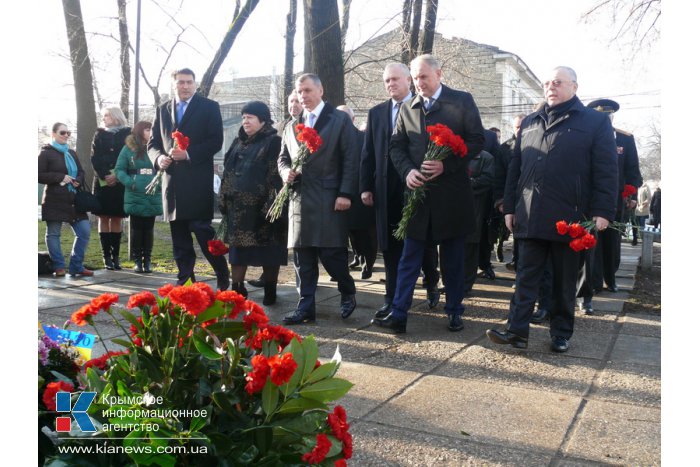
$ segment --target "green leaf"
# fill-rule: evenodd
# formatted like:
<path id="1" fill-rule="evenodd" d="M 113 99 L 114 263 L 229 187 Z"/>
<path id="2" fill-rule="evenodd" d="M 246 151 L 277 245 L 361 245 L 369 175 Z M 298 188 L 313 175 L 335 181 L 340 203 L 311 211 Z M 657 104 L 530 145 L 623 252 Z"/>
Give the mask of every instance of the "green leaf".
<path id="1" fill-rule="evenodd" d="M 323 402 L 330 402 L 338 399 L 347 393 L 353 385 L 349 381 L 338 378 L 332 378 L 323 380 L 305 387 L 298 392 L 303 397 Z"/>
<path id="2" fill-rule="evenodd" d="M 210 345 L 201 337 L 195 334 L 193 337 L 195 348 L 205 357 L 211 360 L 219 360 L 223 358 L 223 355 L 217 351 L 214 347 Z"/>
<path id="3" fill-rule="evenodd" d="M 304 352 L 304 369 L 301 378 L 303 382 L 313 370 L 315 366 L 316 362 L 318 358 L 318 348 L 313 335 L 305 337 L 302 343 L 302 347 Z"/>
<path id="4" fill-rule="evenodd" d="M 227 393 L 216 392 L 218 393 L 212 393 L 211 397 L 216 405 L 224 411 L 227 415 L 235 416 L 236 412 L 237 412 L 233 405 L 229 402 L 228 395 Z"/>
<path id="5" fill-rule="evenodd" d="M 328 406 L 322 402 L 313 399 L 309 399 L 302 397 L 298 397 L 300 398 L 291 399 L 287 401 L 282 405 L 278 411 L 278 414 L 288 414 L 302 412 L 312 409 L 328 409 Z"/>
<path id="6" fill-rule="evenodd" d="M 279 400 L 279 391 L 276 385 L 272 383 L 271 379 L 268 379 L 263 389 L 262 394 L 262 406 L 263 410 L 268 416 L 275 412 L 276 407 Z"/>
<path id="7" fill-rule="evenodd" d="M 122 346 L 128 348 L 132 346 L 132 342 L 119 338 L 114 338 L 110 340 L 114 343 Z"/>
<path id="8" fill-rule="evenodd" d="M 135 326 L 139 330 L 143 328 L 143 326 L 138 322 L 136 317 L 129 312 L 129 311 L 121 309 L 122 310 L 119 310 L 120 314 L 128 321 Z"/>
<path id="9" fill-rule="evenodd" d="M 212 413 L 211 406 L 209 406 L 207 412 L 207 416 L 203 416 L 191 419 L 190 423 L 189 432 L 196 432 L 207 424 L 208 416 Z"/>
<path id="10" fill-rule="evenodd" d="M 96 392 L 101 393 L 107 383 L 102 379 L 100 377 L 97 373 L 93 368 L 88 368 L 86 371 L 86 376 L 88 381 L 88 385 L 87 389 Z"/>
<path id="11" fill-rule="evenodd" d="M 218 301 L 214 301 L 214 304 L 205 310 L 196 317 L 196 322 L 201 323 L 212 319 L 221 317 L 225 315 L 225 310 L 224 310 L 222 302 Z"/>
<path id="12" fill-rule="evenodd" d="M 313 383 L 322 380 L 331 376 L 336 372 L 337 366 L 336 362 L 329 362 L 324 364 L 317 368 L 312 372 L 307 380 L 307 383 Z"/>
<path id="13" fill-rule="evenodd" d="M 212 324 L 207 327 L 207 329 L 217 335 L 220 339 L 231 338 L 235 340 L 246 334 L 247 330 L 243 327 L 243 323 L 238 321 L 224 320 Z"/>
<path id="14" fill-rule="evenodd" d="M 298 387 L 300 381 L 304 370 L 304 352 L 300 342 L 296 339 L 292 339 L 290 343 L 285 348 L 282 353 L 291 352 L 295 361 L 298 366 L 294 373 L 288 382 L 280 387 L 280 389 L 285 398 L 289 397 Z"/>

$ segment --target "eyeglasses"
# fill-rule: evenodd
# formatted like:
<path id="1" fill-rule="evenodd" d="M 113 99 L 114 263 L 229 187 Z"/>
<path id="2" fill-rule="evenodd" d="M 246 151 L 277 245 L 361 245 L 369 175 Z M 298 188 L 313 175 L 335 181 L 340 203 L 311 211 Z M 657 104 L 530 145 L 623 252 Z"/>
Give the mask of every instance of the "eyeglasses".
<path id="1" fill-rule="evenodd" d="M 543 88 L 546 89 L 550 87 L 550 86 L 556 88 L 560 87 L 563 83 L 570 83 L 568 82 L 574 83 L 575 81 L 568 80 L 564 80 L 554 79 L 556 80 L 547 81 L 543 83 Z"/>
<path id="2" fill-rule="evenodd" d="M 57 133 L 61 136 L 71 136 L 71 131 L 62 130 Z"/>

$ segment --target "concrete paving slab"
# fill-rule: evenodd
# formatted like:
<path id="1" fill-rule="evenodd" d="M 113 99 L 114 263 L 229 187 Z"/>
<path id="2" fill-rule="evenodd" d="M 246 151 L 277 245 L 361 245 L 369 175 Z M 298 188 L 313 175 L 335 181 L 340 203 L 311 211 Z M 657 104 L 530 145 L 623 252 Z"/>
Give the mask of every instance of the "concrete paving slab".
<path id="1" fill-rule="evenodd" d="M 501 446 L 496 449 L 493 445 L 476 442 L 469 435 L 458 438 L 439 436 L 413 429 L 397 428 L 376 423 L 362 421 L 351 424 L 350 430 L 353 435 L 354 453 L 349 464 L 366 467 L 423 466 L 492 466 L 515 467 L 548 465 L 552 456 L 547 453 Z"/>
<path id="2" fill-rule="evenodd" d="M 463 432 L 468 433 L 469 441 L 490 444 L 495 449 L 521 449 L 556 452 L 580 405 L 581 399 L 570 395 L 533 390 L 478 381 L 464 380 L 438 376 L 426 376 L 415 383 L 400 395 L 366 418 L 372 421 L 402 428 L 415 429 L 434 434 L 459 438 Z"/>
<path id="3" fill-rule="evenodd" d="M 660 315 L 648 314 L 640 314 L 626 315 L 621 319 L 622 325 L 620 332 L 622 334 L 643 336 L 661 338 L 661 319 Z"/>
<path id="4" fill-rule="evenodd" d="M 347 412 L 355 418 L 361 418 L 382 404 L 388 399 L 398 394 L 422 375 L 420 373 L 365 364 L 347 362 L 343 356 L 343 362 L 336 376 L 353 382 L 353 387 L 338 403 L 344 406 Z"/>
<path id="5" fill-rule="evenodd" d="M 589 390 L 600 363 L 588 359 L 574 358 L 557 355 L 532 352 L 505 353 L 495 349 L 474 345 L 460 352 L 435 371 L 435 375 L 470 380 L 479 380 L 490 383 L 495 383 L 545 391 L 566 393 L 577 396 L 582 396 Z"/>
<path id="6" fill-rule="evenodd" d="M 568 446 L 565 450 L 565 454 L 606 464 L 655 466 L 660 465 L 661 429 L 661 412 L 659 408 L 650 408 L 633 405 L 594 401 L 589 401 L 582 412 L 579 423 Z"/>
<path id="7" fill-rule="evenodd" d="M 38 289 L 38 310 L 42 310 L 51 308 L 75 306 L 75 310 L 92 299 L 94 296 L 82 288 L 72 288 L 63 290 L 49 289 Z"/>
<path id="8" fill-rule="evenodd" d="M 635 364 L 637 363 L 610 362 L 601 373 L 591 396 L 592 398 L 635 405 L 643 405 L 655 407 L 661 407 L 661 368 L 657 366 Z"/>
<path id="9" fill-rule="evenodd" d="M 617 339 L 610 360 L 616 362 L 636 363 L 640 364 L 657 366 L 661 366 L 661 341 L 659 338 L 620 334 Z"/>
<path id="10" fill-rule="evenodd" d="M 81 287 L 85 285 L 96 284 L 101 284 L 109 282 L 113 280 L 109 275 L 104 274 L 100 271 L 95 271 L 95 275 L 89 278 L 64 276 L 65 277 L 55 278 L 51 276 L 46 276 L 39 278 L 38 283 L 39 288 L 50 289 L 61 289 Z"/>

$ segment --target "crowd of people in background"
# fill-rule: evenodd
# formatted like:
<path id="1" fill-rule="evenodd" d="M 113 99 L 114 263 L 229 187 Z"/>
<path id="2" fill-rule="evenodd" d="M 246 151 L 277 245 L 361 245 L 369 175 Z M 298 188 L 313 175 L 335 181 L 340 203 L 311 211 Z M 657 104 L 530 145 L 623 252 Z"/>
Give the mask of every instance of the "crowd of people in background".
<path id="1" fill-rule="evenodd" d="M 476 278 L 496 279 L 491 256 L 505 264 L 504 243 L 513 235 L 513 257 L 504 265 L 516 275 L 506 327 L 486 331 L 492 342 L 527 348 L 530 324 L 550 321 L 551 350 L 566 353 L 573 334 L 575 307 L 592 315 L 592 296 L 605 288 L 616 293 L 615 274 L 620 264 L 621 224 L 661 226 L 661 187 L 642 181 L 634 136 L 612 126 L 612 117 L 620 105 L 607 98 L 585 104 L 577 97 L 578 81 L 574 69 L 556 66 L 544 83 L 544 100 L 532 113 L 513 116 L 513 135 L 502 143 L 499 128 L 483 129 L 478 107 L 470 93 L 443 84 L 439 59 L 423 54 L 409 64 L 389 63 L 382 74 L 388 98 L 370 109 L 363 129 L 357 128 L 353 109 L 346 105 L 334 107 L 325 101 L 322 79 L 310 72 L 299 76 L 288 99 L 288 118 L 276 125 L 265 102 L 249 101 L 241 109 L 242 126 L 225 153 L 221 178 L 214 175 L 214 155 L 223 148 L 223 129 L 219 104 L 196 93 L 196 74 L 186 67 L 172 73 L 175 96 L 158 107 L 154 122 L 138 121 L 131 129 L 118 106 L 101 110 L 103 126 L 94 135 L 91 158 L 94 177 L 92 188 L 85 186 L 85 173 L 74 150 L 67 146 L 71 133 L 63 122 L 52 125 L 51 143 L 41 147 L 37 179 L 44 184 L 41 219 L 46 222 L 46 242 L 56 277 L 94 275 L 83 263 L 91 229 L 88 214 L 77 207 L 76 197 L 90 191 L 100 202 L 95 214 L 105 270 L 122 270 L 120 248 L 125 217 L 129 218 L 131 244 L 129 256 L 137 273 L 153 272 L 154 221 L 160 216 L 169 223 L 178 285 L 196 281 L 194 237 L 216 276 L 218 290 L 232 289 L 247 298 L 246 275 L 249 266 L 262 267 L 262 274 L 247 283 L 264 289 L 263 305 L 275 305 L 280 267 L 287 264 L 290 249 L 299 297 L 296 308 L 284 316 L 284 324 L 296 325 L 315 321 L 320 261 L 340 291 L 339 316 L 346 320 L 357 307 L 356 284 L 349 270 L 360 269 L 362 279 L 370 280 L 379 251 L 385 268 L 383 305 L 375 312 L 371 323 L 394 333 L 405 333 L 416 284 L 422 275 L 430 308 L 436 308 L 444 292 L 448 331 L 463 330 L 464 297 L 472 295 Z M 467 145 L 465 158 L 452 153 L 442 160 L 425 160 L 430 125 L 444 124 Z M 597 246 L 575 252 L 556 225 L 589 222 Z M 314 129 L 323 142 L 308 160 L 299 165 L 299 124 Z M 401 239 L 395 235 L 409 191 L 427 188 Z M 228 257 L 211 253 L 207 243 L 216 237 L 212 223 L 215 208 L 225 224 Z M 285 184 L 292 194 L 282 216 L 271 222 L 267 213 Z M 75 237 L 67 268 L 60 241 L 62 223 L 70 225 Z M 639 244 L 638 228 L 632 228 L 632 245 Z M 173 132 L 184 134 L 190 141 L 184 146 Z M 637 189 L 631 196 L 621 196 L 628 185 Z"/>

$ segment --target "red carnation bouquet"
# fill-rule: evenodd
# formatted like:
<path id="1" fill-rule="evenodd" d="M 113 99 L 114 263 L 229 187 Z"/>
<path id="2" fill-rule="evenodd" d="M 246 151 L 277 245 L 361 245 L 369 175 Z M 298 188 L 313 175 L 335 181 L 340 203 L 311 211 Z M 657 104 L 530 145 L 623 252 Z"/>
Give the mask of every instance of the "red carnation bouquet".
<path id="1" fill-rule="evenodd" d="M 147 185 L 145 189 L 145 193 L 149 195 L 155 195 L 160 187 L 162 183 L 162 178 L 165 171 L 164 169 L 160 169 L 152 181 Z M 178 130 L 175 130 L 171 135 L 174 141 L 175 147 L 183 150 L 187 150 L 190 141 L 188 137 L 183 134 Z M 168 158 L 172 158 L 171 156 L 167 156 Z"/>
<path id="2" fill-rule="evenodd" d="M 296 139 L 301 143 L 298 147 L 296 159 L 293 161 L 291 170 L 296 171 L 305 164 L 311 154 L 317 151 L 323 142 L 315 129 L 306 126 L 302 124 L 298 124 L 295 128 L 297 134 Z M 289 198 L 291 184 L 286 183 L 276 197 L 266 216 L 270 222 L 274 222 L 280 217 Z"/>
<path id="3" fill-rule="evenodd" d="M 588 231 L 596 225 L 590 221 L 585 221 L 582 223 L 568 223 L 563 220 L 556 222 L 557 232 L 561 235 L 569 235 L 572 239 L 569 244 L 570 248 L 577 252 L 595 247 L 597 242 L 595 236 Z"/>
<path id="4" fill-rule="evenodd" d="M 637 188 L 629 184 L 625 184 L 622 193 L 621 197 L 622 196 L 623 200 L 628 198 L 633 195 L 637 193 Z"/>
<path id="5" fill-rule="evenodd" d="M 452 154 L 461 158 L 465 157 L 467 153 L 467 148 L 462 138 L 454 133 L 450 128 L 442 124 L 437 124 L 426 127 L 430 139 L 427 152 L 423 161 L 436 160 L 443 160 Z M 402 240 L 405 238 L 409 221 L 414 215 L 419 203 L 425 198 L 426 185 L 423 185 L 409 192 L 406 203 L 403 208 L 402 213 L 402 217 L 397 228 L 394 232 L 395 238 Z"/>

